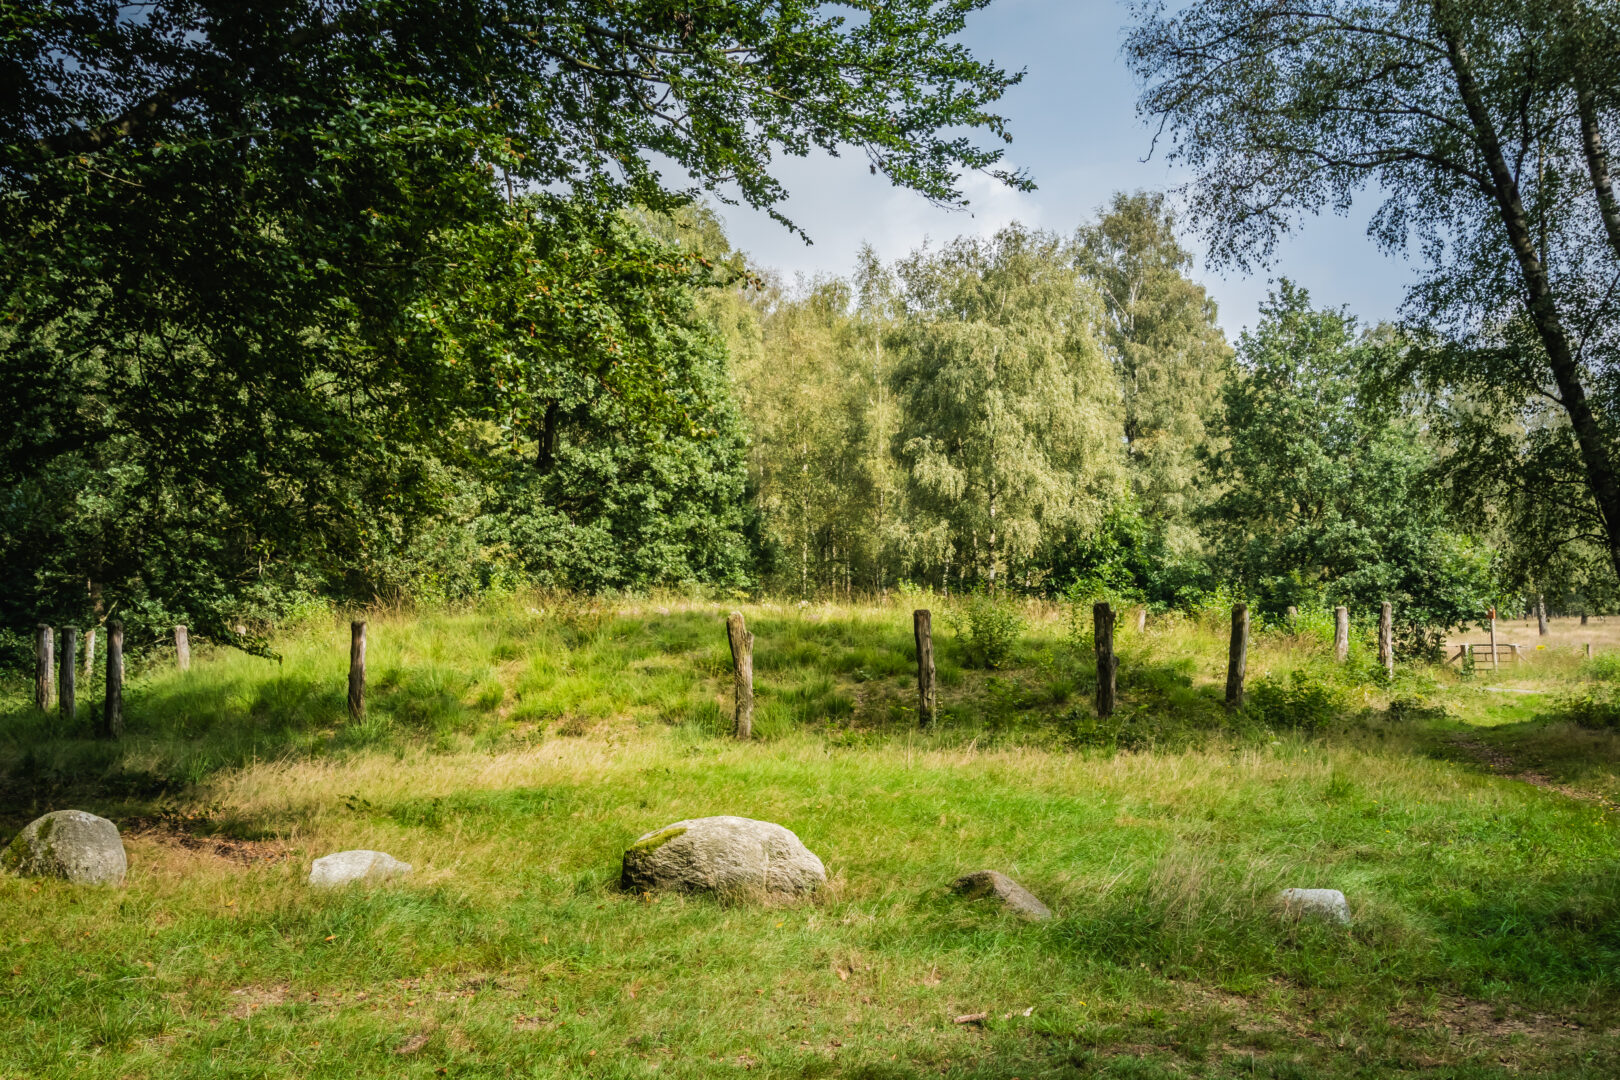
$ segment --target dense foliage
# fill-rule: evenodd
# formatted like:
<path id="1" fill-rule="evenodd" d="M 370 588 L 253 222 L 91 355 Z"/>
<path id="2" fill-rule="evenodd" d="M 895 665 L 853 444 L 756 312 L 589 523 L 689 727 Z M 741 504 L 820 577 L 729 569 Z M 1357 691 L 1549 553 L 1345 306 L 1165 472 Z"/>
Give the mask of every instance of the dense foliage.
<path id="1" fill-rule="evenodd" d="M 240 620 L 273 615 L 302 593 L 364 600 L 402 590 L 461 590 L 511 567 L 545 581 L 586 586 L 743 581 L 738 426 L 715 337 L 695 314 L 689 289 L 708 276 L 687 250 L 649 241 L 619 218 L 627 204 L 668 209 L 689 196 L 663 182 L 654 161 L 675 161 L 700 188 L 726 184 L 755 206 L 772 207 L 786 194 L 768 168 L 774 154 L 857 148 L 875 171 L 938 202 L 959 203 L 959 171 L 980 168 L 1022 186 L 972 134 L 1006 135 L 990 106 L 1016 78 L 977 60 L 952 38 L 983 0 L 884 0 L 850 20 L 808 0 L 670 5 L 659 0 L 222 3 L 180 0 L 130 6 L 69 0 L 0 10 L 0 377 L 9 398 L 0 437 L 0 615 L 10 625 L 42 618 L 92 625 L 116 614 L 151 626 L 179 618 L 227 640 Z"/>
<path id="2" fill-rule="evenodd" d="M 1564 545 L 1594 547 L 1620 569 L 1620 388 L 1616 328 L 1620 323 L 1620 202 L 1614 190 L 1610 149 L 1620 135 L 1620 8 L 1586 0 L 1318 0 L 1282 5 L 1263 0 L 1201 0 L 1169 9 L 1157 0 L 1141 0 L 1126 50 L 1147 86 L 1140 108 L 1170 143 L 1171 158 L 1197 170 L 1189 206 L 1217 258 L 1243 265 L 1266 257 L 1301 218 L 1328 208 L 1343 211 L 1368 186 L 1382 199 L 1369 231 L 1390 253 L 1416 253 L 1428 269 L 1409 296 L 1408 313 L 1442 344 L 1414 354 L 1418 372 L 1439 395 L 1462 395 L 1480 422 L 1465 429 L 1471 441 L 1487 435 L 1490 472 L 1509 476 L 1491 495 L 1520 504 L 1505 508 L 1504 521 L 1540 534 L 1522 566 L 1535 565 Z"/>
<path id="3" fill-rule="evenodd" d="M 1307 293 L 1286 280 L 1262 308 L 1259 325 L 1239 339 L 1236 368 L 1226 382 L 1218 425 L 1226 447 L 1209 462 L 1219 494 L 1204 512 L 1222 562 L 1271 614 L 1310 603 L 1343 604 L 1359 612 L 1374 611 L 1382 600 L 1392 602 L 1410 645 L 1433 646 L 1432 632 L 1476 621 L 1491 604 L 1490 554 L 1455 526 L 1436 483 L 1436 448 L 1425 436 L 1420 410 L 1410 400 L 1382 391 L 1376 380 L 1404 343 L 1386 328 L 1361 336 L 1354 319 L 1340 311 L 1312 309 Z"/>

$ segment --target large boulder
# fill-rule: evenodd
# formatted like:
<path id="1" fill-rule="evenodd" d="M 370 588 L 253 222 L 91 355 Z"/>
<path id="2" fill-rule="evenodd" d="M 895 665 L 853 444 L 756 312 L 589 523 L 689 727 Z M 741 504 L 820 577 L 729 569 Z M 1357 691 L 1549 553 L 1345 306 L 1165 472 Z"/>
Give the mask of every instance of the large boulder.
<path id="1" fill-rule="evenodd" d="M 628 891 L 676 890 L 709 892 L 722 895 L 776 901 L 797 899 L 816 890 L 827 878 L 823 864 L 791 831 L 777 824 L 734 816 L 718 816 L 680 821 L 641 836 L 624 854 L 621 887 Z"/>
<path id="2" fill-rule="evenodd" d="M 334 887 L 356 882 L 374 883 L 410 874 L 412 866 L 385 853 L 368 850 L 351 850 L 328 855 L 313 861 L 308 881 L 309 885 L 319 887 Z"/>
<path id="3" fill-rule="evenodd" d="M 1286 913 L 1293 916 L 1311 916 L 1342 924 L 1348 924 L 1351 920 L 1350 910 L 1344 894 L 1340 890 L 1326 889 L 1288 888 L 1280 891 L 1278 898 Z"/>
<path id="4" fill-rule="evenodd" d="M 953 884 L 953 891 L 970 900 L 993 898 L 1006 908 L 1031 921 L 1049 920 L 1053 914 L 1047 906 L 1016 881 L 996 871 L 984 870 L 960 877 Z"/>
<path id="5" fill-rule="evenodd" d="M 106 819 L 80 810 L 61 810 L 44 815 L 26 826 L 0 855 L 0 868 L 22 876 L 59 878 L 78 884 L 122 884 L 127 870 L 127 858 L 117 827 Z"/>

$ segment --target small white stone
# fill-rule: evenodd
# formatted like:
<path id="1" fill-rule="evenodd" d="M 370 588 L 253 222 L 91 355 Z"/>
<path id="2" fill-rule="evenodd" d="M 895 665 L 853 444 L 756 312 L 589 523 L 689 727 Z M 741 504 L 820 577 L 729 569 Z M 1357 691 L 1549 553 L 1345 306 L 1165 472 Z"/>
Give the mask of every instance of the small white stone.
<path id="1" fill-rule="evenodd" d="M 334 887 L 357 881 L 377 882 L 409 874 L 413 867 L 382 852 L 366 850 L 353 850 L 331 854 L 313 861 L 307 884 L 317 887 Z"/>
<path id="2" fill-rule="evenodd" d="M 1343 892 L 1332 889 L 1313 889 L 1289 888 L 1281 891 L 1278 896 L 1285 908 L 1290 914 L 1319 916 L 1343 924 L 1348 924 L 1351 920 L 1349 907 Z"/>

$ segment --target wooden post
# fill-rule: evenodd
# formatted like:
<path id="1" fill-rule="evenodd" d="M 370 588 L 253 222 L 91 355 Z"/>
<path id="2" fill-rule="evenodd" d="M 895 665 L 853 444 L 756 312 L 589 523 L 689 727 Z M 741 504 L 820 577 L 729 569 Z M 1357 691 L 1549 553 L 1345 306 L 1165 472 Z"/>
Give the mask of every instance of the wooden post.
<path id="1" fill-rule="evenodd" d="M 1394 667 L 1392 625 L 1392 604 L 1387 601 L 1381 603 L 1378 628 L 1378 660 L 1388 676 L 1393 677 Z"/>
<path id="2" fill-rule="evenodd" d="M 1135 625 L 1135 629 L 1138 634 L 1145 632 L 1148 612 L 1146 606 L 1136 608 Z"/>
<path id="3" fill-rule="evenodd" d="M 1537 618 L 1539 636 L 1545 637 L 1549 635 L 1549 628 L 1544 595 L 1537 593 L 1535 609 Z"/>
<path id="4" fill-rule="evenodd" d="M 1114 651 L 1114 634 L 1115 616 L 1107 602 L 1094 603 L 1094 640 L 1097 668 L 1096 710 L 1099 718 L 1106 718 L 1112 714 L 1116 701 L 1116 677 L 1118 661 Z"/>
<path id="5" fill-rule="evenodd" d="M 1246 652 L 1249 624 L 1249 614 L 1246 604 L 1239 603 L 1233 607 L 1229 656 L 1229 661 L 1225 701 L 1228 708 L 1240 707 L 1243 701 L 1246 664 Z"/>
<path id="6" fill-rule="evenodd" d="M 937 710 L 937 697 L 935 681 L 935 667 L 931 635 L 931 611 L 924 609 L 914 610 L 914 635 L 916 650 L 919 696 L 918 716 L 920 727 L 927 727 L 933 723 Z"/>
<path id="7" fill-rule="evenodd" d="M 743 615 L 739 612 L 732 612 L 727 620 L 727 633 L 734 665 L 734 685 L 735 699 L 734 736 L 739 739 L 750 739 L 754 712 L 752 660 L 753 635 L 746 630 Z"/>
<path id="8" fill-rule="evenodd" d="M 86 631 L 85 640 L 84 676 L 88 685 L 93 675 L 94 656 L 97 637 L 97 629 L 93 626 Z"/>
<path id="9" fill-rule="evenodd" d="M 189 645 L 188 629 L 184 624 L 174 626 L 174 636 L 178 670 L 182 672 L 189 671 L 191 660 Z"/>
<path id="10" fill-rule="evenodd" d="M 1335 607 L 1334 656 L 1337 661 L 1342 663 L 1346 661 L 1348 656 L 1349 634 L 1349 621 L 1348 610 L 1346 606 L 1341 605 Z"/>
<path id="11" fill-rule="evenodd" d="M 124 673 L 123 652 L 123 627 L 120 621 L 115 620 L 107 622 L 106 689 L 100 735 L 114 739 L 120 738 L 124 729 L 124 721 L 122 705 Z"/>
<path id="12" fill-rule="evenodd" d="M 1496 613 L 1494 608 L 1490 609 L 1489 630 L 1493 672 L 1499 670 L 1499 659 L 1496 632 Z"/>
<path id="13" fill-rule="evenodd" d="M 59 646 L 58 665 L 59 686 L 58 691 L 58 705 L 61 718 L 70 723 L 76 719 L 76 669 L 77 629 L 72 627 L 62 627 Z"/>
<path id="14" fill-rule="evenodd" d="M 42 623 L 37 626 L 36 637 L 35 707 L 41 711 L 48 711 L 53 705 L 54 661 L 54 640 L 52 627 Z"/>
<path id="15" fill-rule="evenodd" d="M 1589 641 L 1585 643 L 1585 658 L 1589 661 L 1592 657 L 1593 649 L 1592 643 Z"/>
<path id="16" fill-rule="evenodd" d="M 348 712 L 351 719 L 357 720 L 364 716 L 365 708 L 366 622 L 362 620 L 351 621 L 351 642 L 347 700 Z"/>

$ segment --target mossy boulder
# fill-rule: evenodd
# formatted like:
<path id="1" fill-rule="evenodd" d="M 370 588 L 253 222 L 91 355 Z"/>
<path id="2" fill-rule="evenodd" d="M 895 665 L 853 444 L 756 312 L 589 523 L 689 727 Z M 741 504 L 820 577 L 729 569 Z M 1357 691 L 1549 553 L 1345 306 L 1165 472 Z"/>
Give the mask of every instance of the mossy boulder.
<path id="1" fill-rule="evenodd" d="M 44 815 L 27 825 L 0 854 L 0 870 L 26 877 L 54 877 L 78 884 L 122 884 L 127 871 L 127 860 L 118 829 L 111 821 L 80 810 L 61 810 Z"/>
<path id="2" fill-rule="evenodd" d="M 735 898 L 779 902 L 803 898 L 826 881 L 824 865 L 790 830 L 774 823 L 733 816 L 718 816 L 680 821 L 643 835 L 625 851 L 620 886 L 630 892 L 669 890 L 711 893 Z"/>

